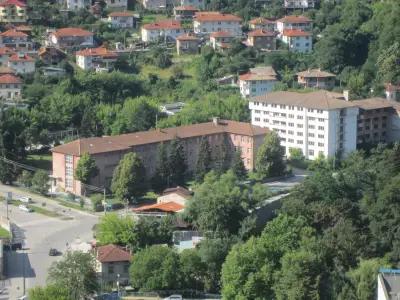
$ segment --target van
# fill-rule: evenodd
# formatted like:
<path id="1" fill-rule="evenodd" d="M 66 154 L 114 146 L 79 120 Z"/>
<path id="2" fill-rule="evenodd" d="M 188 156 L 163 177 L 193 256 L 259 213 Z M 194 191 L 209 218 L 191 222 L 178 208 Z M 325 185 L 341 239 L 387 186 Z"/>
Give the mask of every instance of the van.
<path id="1" fill-rule="evenodd" d="M 21 205 L 23 204 L 19 205 L 19 209 L 26 212 L 33 212 L 33 209 L 28 207 L 25 205 Z"/>
<path id="2" fill-rule="evenodd" d="M 30 197 L 24 196 L 22 196 L 18 198 L 19 201 L 25 203 L 32 203 L 32 199 Z"/>

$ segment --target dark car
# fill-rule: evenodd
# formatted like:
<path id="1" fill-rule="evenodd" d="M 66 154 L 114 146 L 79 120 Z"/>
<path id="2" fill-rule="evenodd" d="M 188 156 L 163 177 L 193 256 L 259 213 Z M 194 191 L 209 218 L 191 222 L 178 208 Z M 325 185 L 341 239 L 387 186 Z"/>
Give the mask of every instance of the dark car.
<path id="1" fill-rule="evenodd" d="M 56 256 L 60 255 L 60 253 L 57 249 L 53 248 L 50 248 L 49 252 L 49 256 Z"/>

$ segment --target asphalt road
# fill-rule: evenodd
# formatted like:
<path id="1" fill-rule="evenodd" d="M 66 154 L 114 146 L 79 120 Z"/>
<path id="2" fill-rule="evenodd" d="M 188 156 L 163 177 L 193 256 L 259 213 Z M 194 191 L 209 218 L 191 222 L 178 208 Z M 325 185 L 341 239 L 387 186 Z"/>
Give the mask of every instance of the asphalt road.
<path id="1" fill-rule="evenodd" d="M 67 244 L 73 242 L 77 237 L 84 241 L 88 241 L 92 240 L 92 226 L 98 222 L 98 216 L 72 209 L 65 208 L 51 200 L 38 196 L 31 196 L 33 201 L 39 203 L 46 202 L 46 209 L 53 210 L 63 215 L 63 218 L 54 218 L 35 213 L 28 213 L 20 210 L 14 206 L 9 206 L 9 215 L 10 219 L 16 226 L 16 233 L 23 239 L 25 251 L 5 251 L 7 280 L 0 283 L 0 292 L 3 285 L 7 288 L 0 295 L 0 300 L 14 300 L 23 295 L 24 283 L 23 279 L 25 276 L 25 290 L 38 285 L 43 285 L 46 283 L 47 271 L 53 261 L 59 260 L 62 256 L 54 257 L 48 256 L 49 248 L 55 248 L 62 252 L 66 250 Z M 10 190 L 21 195 L 26 195 L 26 193 L 13 189 L 8 186 L 0 185 L 0 194 Z M 6 216 L 5 204 L 0 204 L 0 211 L 1 215 Z"/>

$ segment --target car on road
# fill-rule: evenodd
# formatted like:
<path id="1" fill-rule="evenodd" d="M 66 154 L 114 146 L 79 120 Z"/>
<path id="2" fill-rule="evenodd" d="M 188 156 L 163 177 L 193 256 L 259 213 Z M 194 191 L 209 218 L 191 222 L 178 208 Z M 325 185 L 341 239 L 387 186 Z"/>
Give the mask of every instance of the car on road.
<path id="1" fill-rule="evenodd" d="M 19 196 L 17 200 L 21 201 L 19 202 L 28 203 L 32 203 L 32 198 L 31 198 L 27 196 Z"/>
<path id="2" fill-rule="evenodd" d="M 163 299 L 165 300 L 183 300 L 182 296 L 180 295 L 172 295 L 166 298 Z"/>
<path id="3" fill-rule="evenodd" d="M 22 205 L 22 204 L 18 206 L 19 209 L 26 212 L 33 212 L 33 209 L 26 206 L 27 205 Z"/>
<path id="4" fill-rule="evenodd" d="M 54 248 L 50 248 L 49 252 L 49 256 L 57 256 L 61 254 L 61 252 Z"/>

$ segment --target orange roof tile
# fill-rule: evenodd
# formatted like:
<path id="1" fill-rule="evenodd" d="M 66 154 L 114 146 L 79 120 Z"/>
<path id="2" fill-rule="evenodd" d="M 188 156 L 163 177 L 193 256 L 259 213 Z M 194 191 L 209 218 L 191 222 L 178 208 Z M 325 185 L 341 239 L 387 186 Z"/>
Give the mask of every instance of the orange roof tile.
<path id="1" fill-rule="evenodd" d="M 257 30 L 250 31 L 248 34 L 249 37 L 264 36 L 275 36 L 275 33 L 273 32 L 262 29 L 255 29 Z"/>
<path id="2" fill-rule="evenodd" d="M 34 61 L 34 59 L 26 54 L 18 53 L 14 53 L 9 59 L 9 61 Z"/>
<path id="3" fill-rule="evenodd" d="M 102 263 L 119 262 L 130 261 L 132 258 L 131 254 L 127 251 L 126 251 L 115 245 L 111 244 L 109 245 L 99 246 L 97 249 L 97 260 L 101 262 Z"/>
<path id="4" fill-rule="evenodd" d="M 176 213 L 182 211 L 184 208 L 184 206 L 175 202 L 171 201 L 169 202 L 159 203 L 150 205 L 146 205 L 136 208 L 132 210 L 136 212 L 155 211 L 153 210 L 158 211 L 169 213 Z"/>
<path id="5" fill-rule="evenodd" d="M 22 32 L 15 29 L 12 29 L 8 30 L 2 33 L 0 33 L 0 36 L 5 37 L 27 37 L 28 35 Z"/>
<path id="6" fill-rule="evenodd" d="M 283 36 L 293 37 L 302 36 L 311 36 L 311 34 L 312 33 L 308 32 L 298 29 L 285 29 L 287 30 L 283 30 Z"/>
<path id="7" fill-rule="evenodd" d="M 108 15 L 108 16 L 113 17 L 132 17 L 135 15 L 131 12 L 126 11 L 122 11 L 120 12 L 113 12 Z"/>
<path id="8" fill-rule="evenodd" d="M 304 16 L 299 16 L 289 15 L 291 16 L 286 16 L 282 18 L 277 20 L 277 22 L 286 23 L 308 23 L 313 22 L 310 19 Z"/>
<path id="9" fill-rule="evenodd" d="M 98 56 L 110 58 L 117 58 L 118 56 L 118 54 L 105 48 L 106 47 L 99 47 L 97 48 L 90 48 L 82 50 L 76 52 L 76 55 L 81 56 Z"/>
<path id="10" fill-rule="evenodd" d="M 143 25 L 143 28 L 147 30 L 153 30 L 172 29 L 181 29 L 181 22 L 176 20 L 162 20 L 154 23 L 148 24 Z"/>
<path id="11" fill-rule="evenodd" d="M 18 77 L 14 75 L 10 74 L 6 74 L 4 75 L 0 75 L 0 84 L 22 84 L 22 80 Z"/>
<path id="12" fill-rule="evenodd" d="M 26 5 L 25 3 L 17 0 L 7 0 L 0 2 L 0 6 L 12 6 L 14 5 L 20 7 L 25 7 Z"/>
<path id="13" fill-rule="evenodd" d="M 83 29 L 79 28 L 61 28 L 54 33 L 54 35 L 58 37 L 73 36 L 91 36 L 95 35 L 93 33 Z"/>
<path id="14" fill-rule="evenodd" d="M 231 14 L 226 14 L 218 12 L 209 11 L 207 12 L 197 12 L 194 17 L 197 21 L 201 22 L 205 22 L 224 21 L 229 21 L 240 22 L 243 20 L 239 17 Z"/>
<path id="15" fill-rule="evenodd" d="M 200 40 L 195 36 L 190 34 L 184 34 L 179 36 L 178 35 L 177 40 L 184 41 L 193 40 L 191 41 L 196 41 Z"/>
<path id="16" fill-rule="evenodd" d="M 337 75 L 318 69 L 310 69 L 308 70 L 296 73 L 296 75 L 301 77 L 310 78 L 325 78 L 334 77 Z"/>

